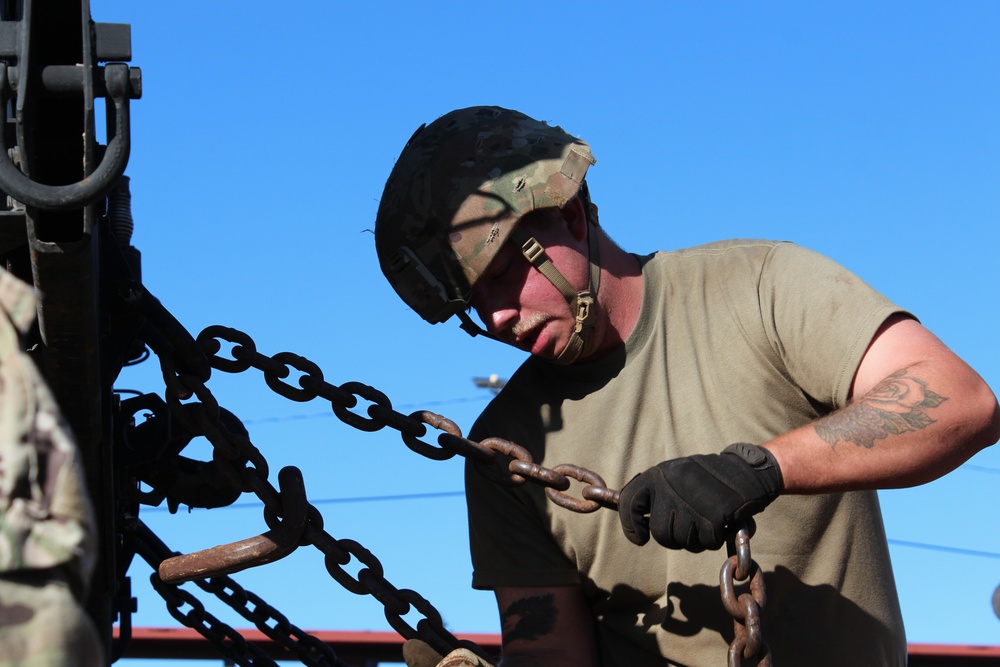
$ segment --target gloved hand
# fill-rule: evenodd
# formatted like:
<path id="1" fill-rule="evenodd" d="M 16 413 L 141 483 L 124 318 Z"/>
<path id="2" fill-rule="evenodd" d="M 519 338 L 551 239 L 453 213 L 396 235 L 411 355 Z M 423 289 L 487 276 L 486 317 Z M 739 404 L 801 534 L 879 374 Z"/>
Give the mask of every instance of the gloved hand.
<path id="1" fill-rule="evenodd" d="M 492 667 L 494 666 L 475 655 L 472 651 L 462 648 L 451 651 L 447 656 L 443 657 L 428 644 L 418 639 L 410 639 L 403 644 L 403 656 L 408 667 Z"/>
<path id="2" fill-rule="evenodd" d="M 626 537 L 635 544 L 644 545 L 651 537 L 665 547 L 696 552 L 718 549 L 725 543 L 725 527 L 760 512 L 779 495 L 783 488 L 782 475 L 774 456 L 764 448 L 744 443 L 736 443 L 728 447 L 720 454 L 690 456 L 663 462 L 636 476 L 621 490 L 619 500 L 619 516 Z"/>

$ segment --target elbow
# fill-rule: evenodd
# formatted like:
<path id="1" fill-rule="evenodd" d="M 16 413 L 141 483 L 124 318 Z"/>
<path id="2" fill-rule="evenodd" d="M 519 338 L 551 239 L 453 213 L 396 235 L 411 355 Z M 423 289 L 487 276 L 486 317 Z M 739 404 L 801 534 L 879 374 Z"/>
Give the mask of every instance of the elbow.
<path id="1" fill-rule="evenodd" d="M 984 447 L 992 445 L 1000 440 L 1000 406 L 994 397 L 993 404 L 992 417 L 988 428 L 986 431 L 985 443 Z"/>
<path id="2" fill-rule="evenodd" d="M 975 401 L 974 423 L 978 426 L 972 439 L 975 445 L 975 451 L 979 451 L 996 443 L 1000 438 L 1000 406 L 995 395 L 986 383 L 980 379 L 981 385 Z"/>

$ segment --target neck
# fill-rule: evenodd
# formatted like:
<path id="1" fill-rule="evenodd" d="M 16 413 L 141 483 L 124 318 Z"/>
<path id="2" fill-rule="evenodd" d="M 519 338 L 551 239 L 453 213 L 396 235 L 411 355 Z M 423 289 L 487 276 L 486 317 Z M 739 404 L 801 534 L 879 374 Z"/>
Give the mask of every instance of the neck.
<path id="1" fill-rule="evenodd" d="M 598 231 L 601 256 L 601 284 L 596 304 L 600 310 L 600 319 L 596 333 L 601 341 L 587 359 L 595 359 L 601 357 L 622 344 L 632 332 L 637 322 L 641 308 L 643 292 L 643 279 L 641 265 L 638 258 L 623 250 L 601 231 Z"/>

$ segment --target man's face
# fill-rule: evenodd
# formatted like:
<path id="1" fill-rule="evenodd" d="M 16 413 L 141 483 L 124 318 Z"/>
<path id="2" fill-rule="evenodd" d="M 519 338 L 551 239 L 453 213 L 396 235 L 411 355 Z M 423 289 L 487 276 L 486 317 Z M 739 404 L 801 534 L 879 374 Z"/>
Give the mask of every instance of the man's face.
<path id="1" fill-rule="evenodd" d="M 534 355 L 554 359 L 567 344 L 576 322 L 565 298 L 551 282 L 527 261 L 517 243 L 508 240 L 473 287 L 471 303 L 488 331 L 507 343 Z M 520 222 L 521 228 L 540 243 L 557 269 L 577 289 L 587 285 L 589 264 L 585 251 L 586 220 L 580 226 L 574 222 L 573 211 L 565 212 L 554 208 L 532 214 Z"/>

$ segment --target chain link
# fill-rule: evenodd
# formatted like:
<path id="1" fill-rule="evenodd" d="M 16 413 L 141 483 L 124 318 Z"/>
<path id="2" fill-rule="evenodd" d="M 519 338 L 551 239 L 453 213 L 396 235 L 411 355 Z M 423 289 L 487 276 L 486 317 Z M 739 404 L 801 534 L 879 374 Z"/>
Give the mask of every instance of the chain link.
<path id="1" fill-rule="evenodd" d="M 239 632 L 207 611 L 201 601 L 185 589 L 164 583 L 155 572 L 150 578 L 154 590 L 161 595 L 167 604 L 169 614 L 184 626 L 194 629 L 211 642 L 220 653 L 242 667 L 277 667 L 277 663 L 267 656 L 261 648 L 248 642 Z M 187 612 L 181 611 L 184 606 L 190 607 Z"/>
<path id="2" fill-rule="evenodd" d="M 329 645 L 295 626 L 284 615 L 253 592 L 244 589 L 228 576 L 224 575 L 194 582 L 201 588 L 214 595 L 246 619 L 252 622 L 264 634 L 298 656 L 300 662 L 311 667 L 349 667 L 347 663 L 339 659 Z"/>
<path id="3" fill-rule="evenodd" d="M 761 612 L 766 604 L 766 597 L 763 574 L 758 564 L 751 557 L 749 539 L 750 529 L 744 522 L 728 541 L 729 558 L 724 562 L 720 574 L 720 586 L 723 605 L 733 618 L 734 638 L 728 650 L 728 667 L 742 667 L 745 659 L 756 659 L 758 667 L 772 667 L 771 654 L 761 634 Z M 747 590 L 741 593 L 736 592 L 736 582 L 742 582 Z"/>

